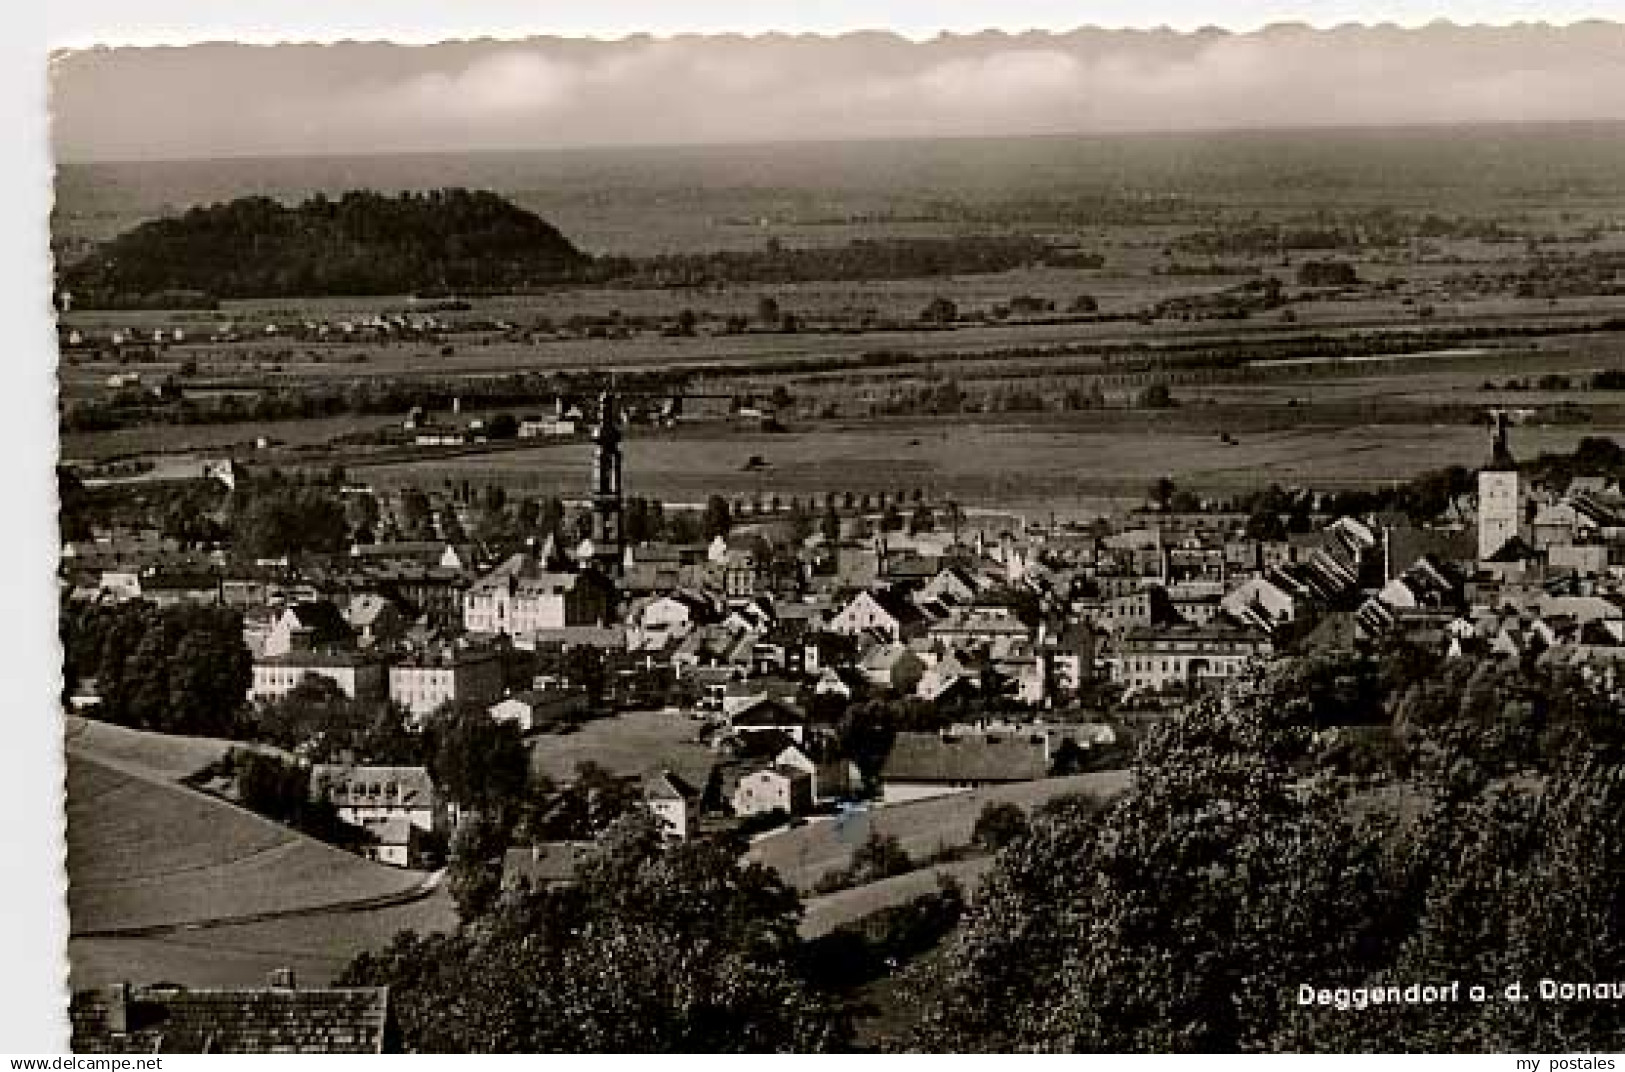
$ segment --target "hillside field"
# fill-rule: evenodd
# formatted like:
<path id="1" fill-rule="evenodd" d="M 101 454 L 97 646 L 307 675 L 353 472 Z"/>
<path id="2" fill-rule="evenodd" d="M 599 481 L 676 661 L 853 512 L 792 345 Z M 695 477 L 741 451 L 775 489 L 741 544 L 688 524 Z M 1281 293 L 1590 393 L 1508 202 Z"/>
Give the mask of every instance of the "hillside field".
<path id="1" fill-rule="evenodd" d="M 852 812 L 834 820 L 813 822 L 759 839 L 751 847 L 748 857 L 778 870 L 788 883 L 804 891 L 811 889 L 822 876 L 849 863 L 853 852 L 874 831 L 897 838 L 902 848 L 916 860 L 946 848 L 969 845 L 976 820 L 987 803 L 1014 802 L 1029 810 L 1045 801 L 1068 794 L 1088 794 L 1105 800 L 1127 787 L 1131 775 L 1125 770 L 1110 770 L 974 790 L 925 800 Z M 829 919 L 849 918 L 888 904 L 870 892 L 870 902 L 859 912 L 850 903 L 837 911 L 836 902 L 827 903 L 824 910 Z M 920 889 L 901 896 L 900 900 L 926 890 Z"/>

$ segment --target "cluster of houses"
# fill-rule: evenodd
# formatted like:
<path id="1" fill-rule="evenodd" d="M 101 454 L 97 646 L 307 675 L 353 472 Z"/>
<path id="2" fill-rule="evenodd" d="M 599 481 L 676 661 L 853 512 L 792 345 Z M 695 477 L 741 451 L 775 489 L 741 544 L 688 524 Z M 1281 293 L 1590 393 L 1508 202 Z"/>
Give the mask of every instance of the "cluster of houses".
<path id="1" fill-rule="evenodd" d="M 620 542 L 618 436 L 601 437 L 594 537 L 575 547 L 490 548 L 436 542 L 359 545 L 338 559 L 264 571 L 191 560 L 160 540 L 124 538 L 78 548 L 65 560 L 72 598 L 213 601 L 241 607 L 254 670 L 250 699 L 275 702 L 315 675 L 357 700 L 391 700 L 418 723 L 447 704 L 475 705 L 529 733 L 593 713 L 567 652 L 593 648 L 609 686 L 592 701 L 661 710 L 700 721 L 720 760 L 715 780 L 735 816 L 806 813 L 857 788 L 857 775 L 822 748 L 832 713 L 861 698 L 929 706 L 948 729 L 899 735 L 878 777 L 884 801 L 1044 777 L 1057 770 L 1057 751 L 1084 752 L 1113 743 L 1110 709 L 1171 710 L 1276 653 L 1406 640 L 1447 656 L 1483 652 L 1566 661 L 1618 691 L 1625 644 L 1625 495 L 1603 480 L 1579 479 L 1560 491 L 1525 487 L 1499 424 L 1472 513 L 1426 529 L 1397 516 L 1319 517 L 1309 531 L 1274 539 L 1249 538 L 1243 513 L 1140 511 L 1090 528 L 1025 526 L 1007 516 L 970 514 L 948 531 L 787 539 L 779 521 L 744 527 L 697 545 Z M 342 806 L 379 835 L 379 856 L 396 863 L 414 860 L 412 829 L 436 830 L 443 808 L 411 813 L 387 791 L 369 798 L 344 791 Z M 674 837 L 694 831 L 705 789 L 666 769 L 649 770 L 644 796 Z M 358 773 L 363 785 L 411 785 L 414 801 L 434 794 L 422 781 Z M 515 682 L 516 652 L 548 670 Z"/>

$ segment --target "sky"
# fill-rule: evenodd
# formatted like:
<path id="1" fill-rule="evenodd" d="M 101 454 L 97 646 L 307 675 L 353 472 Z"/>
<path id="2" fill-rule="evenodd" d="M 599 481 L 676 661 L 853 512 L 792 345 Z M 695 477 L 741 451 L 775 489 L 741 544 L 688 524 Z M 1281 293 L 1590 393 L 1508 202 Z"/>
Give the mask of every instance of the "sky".
<path id="1" fill-rule="evenodd" d="M 103 48 L 59 54 L 52 63 L 53 142 L 59 159 L 143 159 L 804 140 L 1505 121 L 1625 119 L 1625 24 L 1592 22 L 1563 26 L 1340 26 L 1326 31 L 1289 23 L 1253 31 L 1089 30 L 932 36 L 920 41 L 878 30 L 834 36 L 637 36 L 616 40 L 545 38 L 416 46 L 365 44 L 260 46 L 216 43 L 183 48 Z"/>

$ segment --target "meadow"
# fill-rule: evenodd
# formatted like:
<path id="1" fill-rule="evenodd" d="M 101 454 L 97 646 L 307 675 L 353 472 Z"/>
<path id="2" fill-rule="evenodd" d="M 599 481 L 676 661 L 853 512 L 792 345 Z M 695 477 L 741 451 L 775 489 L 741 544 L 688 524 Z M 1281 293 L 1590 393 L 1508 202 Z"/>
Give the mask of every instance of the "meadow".
<path id="1" fill-rule="evenodd" d="M 808 891 L 826 874 L 849 865 L 853 851 L 874 832 L 896 838 L 904 851 L 917 860 L 946 849 L 969 845 L 976 820 L 987 803 L 1011 802 L 1029 809 L 1062 795 L 1083 794 L 1106 800 L 1125 789 L 1131 774 L 1125 770 L 1111 770 L 972 790 L 919 801 L 855 811 L 834 819 L 815 821 L 758 839 L 750 848 L 749 858 L 776 869 L 789 885 Z M 862 897 L 842 902 L 838 914 L 833 901 L 824 909 L 829 919 L 882 908 L 900 890 L 913 890 L 905 883 L 894 890 L 869 890 L 867 898 L 874 903 L 864 906 Z"/>
<path id="2" fill-rule="evenodd" d="M 579 762 L 590 761 L 618 776 L 638 776 L 661 765 L 701 788 L 717 755 L 697 740 L 700 723 L 682 714 L 655 711 L 624 712 L 613 717 L 591 720 L 569 734 L 541 734 L 530 740 L 532 772 L 561 785 L 574 780 Z"/>
<path id="3" fill-rule="evenodd" d="M 1031 420 L 956 418 L 865 422 L 780 434 L 726 431 L 694 436 L 631 437 L 625 446 L 628 493 L 674 504 L 703 504 L 710 494 L 761 501 L 822 498 L 830 492 L 868 494 L 922 491 L 927 500 L 1027 510 L 1031 514 L 1095 515 L 1103 498 L 1140 502 L 1152 481 L 1170 475 L 1182 486 L 1220 497 L 1258 490 L 1274 483 L 1336 488 L 1385 486 L 1448 464 L 1480 465 L 1488 448 L 1484 429 L 1469 424 L 1317 423 L 1312 414 L 1294 426 L 1235 435 L 1233 445 L 1222 444 L 1215 428 L 1224 423 L 1216 413 L 1200 413 L 1207 430 L 1190 430 L 1186 414 L 1101 430 L 1086 411 Z M 575 443 L 353 469 L 375 488 L 410 485 L 437 487 L 447 480 L 502 484 L 519 494 L 581 496 L 590 467 L 591 445 Z M 1625 420 L 1610 424 L 1518 429 L 1514 436 L 1520 454 L 1572 449 L 1583 435 L 1625 432 Z M 752 457 L 762 459 L 766 467 L 746 469 Z"/>
<path id="4" fill-rule="evenodd" d="M 71 724 L 67 747 L 67 833 L 68 903 L 73 935 L 92 936 L 178 927 L 191 928 L 217 921 L 308 912 L 413 898 L 425 885 L 427 874 L 373 864 L 178 782 L 226 751 L 230 743 Z"/>

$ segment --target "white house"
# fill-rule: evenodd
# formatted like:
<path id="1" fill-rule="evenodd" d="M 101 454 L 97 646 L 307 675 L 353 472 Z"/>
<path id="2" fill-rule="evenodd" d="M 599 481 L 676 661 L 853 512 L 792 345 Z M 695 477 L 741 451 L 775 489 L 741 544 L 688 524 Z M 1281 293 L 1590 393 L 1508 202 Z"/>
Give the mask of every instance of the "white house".
<path id="1" fill-rule="evenodd" d="M 743 817 L 782 811 L 789 815 L 801 815 L 811 810 L 814 798 L 812 773 L 797 767 L 773 765 L 749 772 L 740 778 L 732 794 L 731 803 L 735 815 Z"/>
<path id="2" fill-rule="evenodd" d="M 415 865 L 413 829 L 423 834 L 444 830 L 448 820 L 446 809 L 424 766 L 363 766 L 319 764 L 311 769 L 310 790 L 312 799 L 332 803 L 342 822 L 364 829 L 374 836 L 366 854 L 381 862 L 403 867 Z"/>

